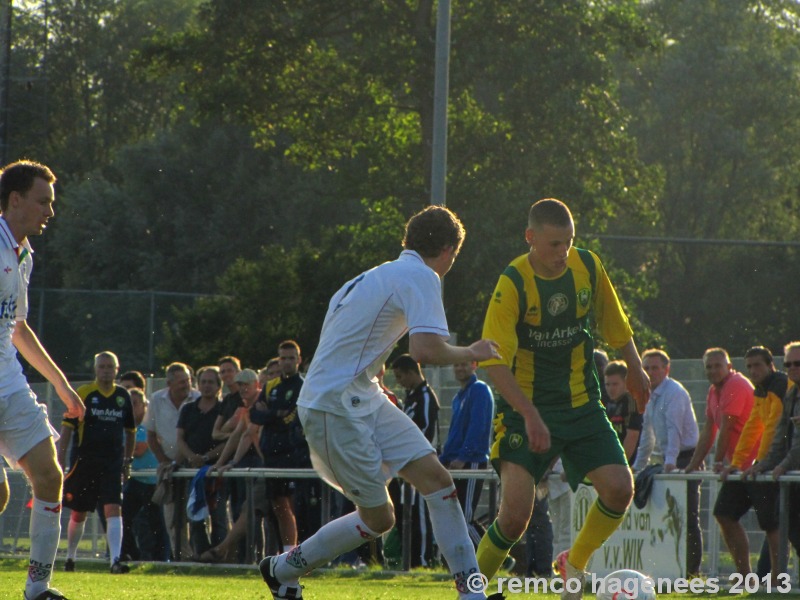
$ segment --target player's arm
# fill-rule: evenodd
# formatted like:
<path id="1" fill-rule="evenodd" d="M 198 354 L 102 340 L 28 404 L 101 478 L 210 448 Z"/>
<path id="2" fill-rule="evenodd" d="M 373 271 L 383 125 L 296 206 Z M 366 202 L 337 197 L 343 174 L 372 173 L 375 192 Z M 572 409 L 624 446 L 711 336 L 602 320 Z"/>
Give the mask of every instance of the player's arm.
<path id="1" fill-rule="evenodd" d="M 640 436 L 640 430 L 627 429 L 623 443 L 623 447 L 627 460 L 628 458 L 629 463 L 637 448 Z"/>
<path id="2" fill-rule="evenodd" d="M 64 374 L 55 363 L 41 344 L 33 331 L 28 325 L 26 320 L 17 320 L 12 337 L 12 342 L 25 359 L 29 363 L 54 386 L 55 391 L 67 408 L 65 416 L 80 419 L 84 416 L 85 408 L 81 399 L 69 383 Z"/>
<path id="3" fill-rule="evenodd" d="M 550 434 L 549 430 L 543 421 L 537 409 L 521 389 L 509 367 L 503 364 L 495 364 L 486 366 L 487 372 L 499 393 L 524 419 L 529 442 L 529 446 L 532 451 L 538 453 L 547 451 L 550 446 Z"/>
<path id="4" fill-rule="evenodd" d="M 633 338 L 631 338 L 620 350 L 627 367 L 626 384 L 626 388 L 636 402 L 638 411 L 643 414 L 650 397 L 650 382 L 649 377 L 643 369 L 641 360 Z"/>
<path id="5" fill-rule="evenodd" d="M 468 346 L 454 346 L 449 344 L 438 334 L 423 332 L 419 333 L 412 333 L 409 337 L 409 354 L 418 362 L 422 364 L 452 364 L 469 361 L 483 361 L 499 357 L 495 341 L 485 339 L 479 340 Z"/>
<path id="6" fill-rule="evenodd" d="M 211 436 L 213 440 L 218 441 L 223 441 L 228 439 L 230 432 L 225 430 L 225 426 L 233 419 L 224 420 L 224 416 L 220 415 L 216 419 L 213 427 Z"/>
<path id="7" fill-rule="evenodd" d="M 229 463 L 222 463 L 218 468 L 219 471 L 223 472 L 239 462 L 243 458 L 253 442 L 254 436 L 256 436 L 260 430 L 261 426 L 252 423 L 245 425 L 246 433 L 241 435 L 236 447 L 236 451 L 232 459 Z M 218 464 L 222 461 L 222 457 L 220 457 Z"/>
<path id="8" fill-rule="evenodd" d="M 60 437 L 57 448 L 57 460 L 63 471 L 66 469 L 66 459 L 67 453 L 72 437 L 73 427 L 63 422 L 60 433 Z"/>

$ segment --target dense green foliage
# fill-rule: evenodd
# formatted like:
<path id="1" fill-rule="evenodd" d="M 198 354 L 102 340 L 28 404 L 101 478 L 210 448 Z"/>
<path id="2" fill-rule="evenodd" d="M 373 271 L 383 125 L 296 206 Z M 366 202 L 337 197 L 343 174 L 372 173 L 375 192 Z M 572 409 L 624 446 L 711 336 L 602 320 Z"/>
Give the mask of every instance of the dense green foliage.
<path id="1" fill-rule="evenodd" d="M 296 337 L 312 355 L 329 296 L 349 277 L 398 253 L 404 220 L 429 201 L 436 3 L 431 0 L 356 1 L 294 0 L 259 3 L 240 0 L 87 0 L 78 11 L 70 0 L 51 0 L 15 9 L 8 156 L 32 156 L 53 165 L 62 182 L 53 230 L 35 243 L 39 257 L 33 287 L 171 291 L 210 295 L 170 312 L 158 312 L 155 334 L 161 362 L 179 358 L 199 365 L 226 353 L 237 353 L 249 364 L 260 364 L 283 338 Z M 521 1 L 470 0 L 452 4 L 447 204 L 461 216 L 468 230 L 466 245 L 444 287 L 450 327 L 465 342 L 480 335 L 485 303 L 504 264 L 526 250 L 523 235 L 527 207 L 537 198 L 553 196 L 567 201 L 576 215 L 578 245 L 591 247 L 603 257 L 635 324 L 639 346 L 658 342 L 677 356 L 696 356 L 709 345 L 724 345 L 737 356 L 755 342 L 777 347 L 794 337 L 790 312 L 794 248 L 610 241 L 602 235 L 782 241 L 797 238 L 799 98 L 798 6 L 785 0 Z M 141 309 L 120 310 L 116 303 L 89 307 L 84 296 L 44 304 L 45 339 L 70 371 L 82 371 L 87 356 L 106 346 L 119 351 L 128 366 L 148 369 L 139 340 L 150 338 Z"/>

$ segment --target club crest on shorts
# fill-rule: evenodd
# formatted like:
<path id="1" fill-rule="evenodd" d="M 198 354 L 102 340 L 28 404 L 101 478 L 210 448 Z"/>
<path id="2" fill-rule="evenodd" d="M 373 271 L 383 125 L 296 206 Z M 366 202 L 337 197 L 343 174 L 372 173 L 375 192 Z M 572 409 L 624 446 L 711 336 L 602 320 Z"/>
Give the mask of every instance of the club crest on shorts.
<path id="1" fill-rule="evenodd" d="M 569 304 L 567 297 L 562 293 L 556 293 L 547 301 L 547 309 L 551 316 L 557 316 L 566 310 Z"/>
<path id="2" fill-rule="evenodd" d="M 515 433 L 509 437 L 509 446 L 512 450 L 521 447 L 523 439 L 521 434 Z"/>

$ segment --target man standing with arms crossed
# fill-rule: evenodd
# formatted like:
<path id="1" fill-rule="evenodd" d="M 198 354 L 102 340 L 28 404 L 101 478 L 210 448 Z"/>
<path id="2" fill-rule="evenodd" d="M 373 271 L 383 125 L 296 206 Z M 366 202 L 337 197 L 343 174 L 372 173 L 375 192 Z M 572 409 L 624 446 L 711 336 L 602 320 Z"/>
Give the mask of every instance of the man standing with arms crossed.
<path id="1" fill-rule="evenodd" d="M 32 267 L 32 251 L 27 238 L 33 235 L 41 235 L 53 214 L 55 176 L 46 166 L 30 161 L 19 161 L 3 168 L 0 178 L 0 304 L 0 454 L 20 465 L 31 483 L 34 497 L 30 523 L 30 560 L 24 595 L 25 600 L 58 600 L 66 597 L 49 585 L 60 534 L 60 518 L 63 475 L 57 461 L 52 429 L 48 424 L 45 406 L 36 403 L 36 397 L 28 385 L 16 356 L 16 350 L 54 386 L 56 392 L 66 407 L 65 417 L 83 419 L 84 406 L 80 398 L 48 354 L 26 322 L 28 306 L 27 293 Z"/>
<path id="2" fill-rule="evenodd" d="M 332 298 L 323 326 L 320 341 L 298 401 L 298 410 L 316 469 L 329 484 L 339 489 L 357 506 L 357 510 L 326 524 L 316 534 L 286 554 L 265 557 L 259 568 L 275 599 L 297 599 L 303 595 L 297 578 L 392 528 L 395 514 L 386 489 L 386 479 L 398 474 L 417 488 L 428 504 L 434 533 L 449 567 L 461 600 L 485 598 L 481 586 L 475 586 L 478 568 L 452 478 L 438 460 L 434 449 L 411 419 L 390 402 L 378 384 L 377 375 L 397 342 L 409 332 L 409 354 L 420 363 L 444 364 L 498 357 L 494 342 L 483 339 L 466 348 L 448 344 L 449 333 L 441 297 L 441 278 L 449 271 L 461 247 L 465 232 L 458 218 L 445 207 L 431 206 L 412 217 L 407 223 L 402 252 L 397 260 L 377 266 L 346 283 Z"/>
<path id="3" fill-rule="evenodd" d="M 489 305 L 482 336 L 498 340 L 500 356 L 483 363 L 499 394 L 495 436 L 490 458 L 500 477 L 503 491 L 499 514 L 481 541 L 477 553 L 482 574 L 493 577 L 511 549 L 526 531 L 534 502 L 535 486 L 560 454 L 567 477 L 573 489 L 587 476 L 599 494 L 571 548 L 556 559 L 565 585 L 561 598 L 581 599 L 586 566 L 593 552 L 618 528 L 633 496 L 633 480 L 619 439 L 606 418 L 594 357 L 594 346 L 589 315 L 592 310 L 605 341 L 612 347 L 619 349 L 628 368 L 627 387 L 642 413 L 649 397 L 649 380 L 643 369 L 628 321 L 602 264 L 592 252 L 572 247 L 575 231 L 571 213 L 565 204 L 555 199 L 543 199 L 531 205 L 525 237 L 531 251 L 515 259 L 502 274 Z"/>

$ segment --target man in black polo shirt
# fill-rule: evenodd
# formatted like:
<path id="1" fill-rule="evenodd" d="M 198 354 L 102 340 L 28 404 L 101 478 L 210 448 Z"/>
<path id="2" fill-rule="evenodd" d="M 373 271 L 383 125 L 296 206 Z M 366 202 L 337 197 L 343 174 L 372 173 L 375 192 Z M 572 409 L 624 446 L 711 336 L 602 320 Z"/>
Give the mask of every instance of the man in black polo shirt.
<path id="1" fill-rule="evenodd" d="M 198 372 L 198 384 L 200 395 L 198 399 L 185 403 L 180 410 L 177 426 L 177 460 L 182 466 L 196 468 L 215 463 L 225 443 L 215 441 L 212 436 L 213 429 L 221 407 L 220 396 L 222 382 L 218 366 L 202 367 Z M 192 522 L 190 526 L 190 540 L 194 553 L 198 556 L 223 540 L 227 533 L 227 513 L 225 504 L 212 498 L 209 504 L 212 534 L 210 542 L 207 531 L 205 520 Z"/>
<path id="2" fill-rule="evenodd" d="M 115 383 L 119 362 L 114 352 L 104 351 L 94 356 L 95 381 L 76 390 L 86 406 L 84 419 L 67 418 L 63 420 L 57 458 L 63 469 L 67 464 L 67 451 L 71 446 L 69 466 L 64 482 L 63 505 L 72 510 L 68 531 L 68 552 L 64 570 L 74 571 L 77 548 L 84 531 L 86 514 L 102 504 L 107 523 L 107 533 L 112 574 L 128 573 L 128 567 L 120 562 L 122 535 L 122 475 L 129 476 L 135 441 L 136 428 L 130 396 L 126 389 Z"/>

